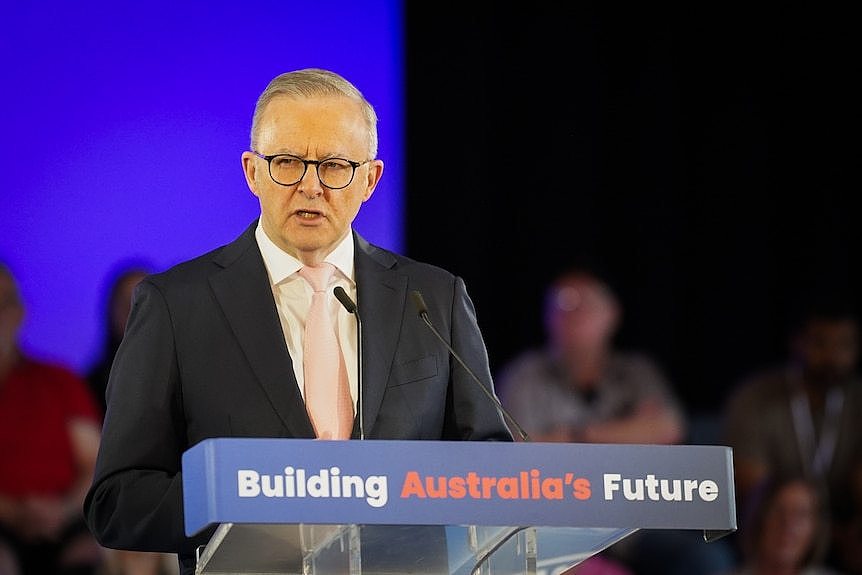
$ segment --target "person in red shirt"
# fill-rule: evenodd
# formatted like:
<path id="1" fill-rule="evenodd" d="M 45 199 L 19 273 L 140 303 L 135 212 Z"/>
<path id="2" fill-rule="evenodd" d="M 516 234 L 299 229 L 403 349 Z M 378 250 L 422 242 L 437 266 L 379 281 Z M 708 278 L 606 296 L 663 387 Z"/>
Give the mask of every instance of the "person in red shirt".
<path id="1" fill-rule="evenodd" d="M 9 268 L 0 262 L 0 455 L 0 554 L 11 555 L 21 575 L 33 573 L 93 573 L 101 560 L 100 549 L 83 524 L 82 501 L 91 481 L 100 439 L 101 416 L 97 404 L 84 379 L 66 367 L 29 357 L 20 349 L 18 337 L 24 317 L 24 305 L 14 277 Z"/>

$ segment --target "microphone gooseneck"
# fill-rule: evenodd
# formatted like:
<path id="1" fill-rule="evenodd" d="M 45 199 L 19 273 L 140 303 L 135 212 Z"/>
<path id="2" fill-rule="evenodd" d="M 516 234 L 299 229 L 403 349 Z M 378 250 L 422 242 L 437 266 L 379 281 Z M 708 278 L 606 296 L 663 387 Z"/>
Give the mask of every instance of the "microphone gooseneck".
<path id="1" fill-rule="evenodd" d="M 441 343 L 443 343 L 451 355 L 457 362 L 469 375 L 472 379 L 484 393 L 495 405 L 500 411 L 506 419 L 516 430 L 523 441 L 530 441 L 528 434 L 509 412 L 505 408 L 500 401 L 481 381 L 451 346 L 442 336 L 429 319 L 427 306 L 421 293 L 417 290 L 411 290 L 411 296 L 419 316 Z"/>
<path id="2" fill-rule="evenodd" d="M 357 330 L 357 409 L 358 415 L 360 440 L 365 440 L 365 434 L 363 400 L 362 356 L 362 327 L 361 320 L 356 303 L 351 299 L 344 289 L 340 286 L 336 286 L 333 292 L 335 296 L 345 309 L 356 318 Z"/>

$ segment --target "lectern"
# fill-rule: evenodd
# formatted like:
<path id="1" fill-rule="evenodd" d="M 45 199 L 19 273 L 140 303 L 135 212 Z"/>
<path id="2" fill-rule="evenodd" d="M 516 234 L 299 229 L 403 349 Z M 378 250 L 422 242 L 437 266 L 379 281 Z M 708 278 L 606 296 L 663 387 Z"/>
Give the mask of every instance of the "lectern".
<path id="1" fill-rule="evenodd" d="M 191 536 L 212 525 L 218 526 L 208 545 L 198 553 L 197 574 L 400 575 L 415 573 L 441 575 L 558 575 L 641 528 L 702 530 L 708 542 L 736 530 L 731 448 L 720 446 L 587 444 L 368 440 L 336 441 L 253 438 L 220 438 L 202 441 L 183 455 L 183 479 L 186 533 Z"/>

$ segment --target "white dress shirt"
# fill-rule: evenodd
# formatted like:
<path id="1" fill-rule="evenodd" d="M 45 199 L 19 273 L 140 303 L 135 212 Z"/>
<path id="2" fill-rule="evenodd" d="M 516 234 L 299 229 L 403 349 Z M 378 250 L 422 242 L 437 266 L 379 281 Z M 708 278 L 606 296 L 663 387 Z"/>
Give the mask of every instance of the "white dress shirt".
<path id="1" fill-rule="evenodd" d="M 297 273 L 303 265 L 299 260 L 280 249 L 265 233 L 259 221 L 255 234 L 269 278 L 286 343 L 293 362 L 293 366 L 300 392 L 304 396 L 303 353 L 303 337 L 305 326 L 305 318 L 309 310 L 312 294 L 311 286 Z M 358 394 L 357 351 L 357 331 L 356 320 L 340 303 L 330 290 L 332 315 L 347 371 L 351 395 L 355 407 Z M 352 232 L 348 234 L 324 260 L 336 266 L 334 290 L 335 285 L 341 286 L 353 301 L 357 302 L 356 285 L 354 279 L 354 248 Z"/>

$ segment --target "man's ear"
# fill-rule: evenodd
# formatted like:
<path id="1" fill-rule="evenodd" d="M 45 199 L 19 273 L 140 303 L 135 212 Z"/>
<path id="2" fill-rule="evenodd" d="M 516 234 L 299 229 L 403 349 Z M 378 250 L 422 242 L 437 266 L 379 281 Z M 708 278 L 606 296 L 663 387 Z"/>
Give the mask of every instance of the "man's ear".
<path id="1" fill-rule="evenodd" d="M 258 196 L 256 180 L 256 175 L 259 164 L 257 161 L 257 157 L 251 151 L 244 151 L 241 156 L 241 161 L 247 185 L 252 193 L 256 196 Z"/>
<path id="2" fill-rule="evenodd" d="M 373 193 L 382 176 L 384 169 L 384 164 L 382 160 L 376 159 L 369 162 L 369 170 L 368 168 L 365 184 L 365 190 L 363 196 L 363 201 L 367 201 Z"/>

